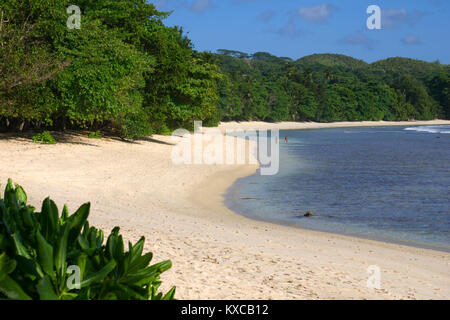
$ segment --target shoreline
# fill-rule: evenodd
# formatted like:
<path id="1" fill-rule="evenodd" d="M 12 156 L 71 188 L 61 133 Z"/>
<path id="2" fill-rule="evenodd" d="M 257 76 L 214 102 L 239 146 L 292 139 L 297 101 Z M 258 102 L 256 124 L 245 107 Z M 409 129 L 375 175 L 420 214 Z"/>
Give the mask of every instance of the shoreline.
<path id="1" fill-rule="evenodd" d="M 323 123 L 311 122 L 286 122 L 272 123 L 255 121 L 237 122 L 227 122 L 219 124 L 219 128 L 223 133 L 227 128 L 232 130 L 254 128 L 258 130 L 268 130 L 272 129 L 285 130 L 314 130 L 332 128 L 370 127 L 397 126 L 421 126 L 444 125 L 450 125 L 450 120 L 445 120 L 435 119 L 437 120 L 411 121 L 372 121 L 342 122 Z M 368 240 L 422 249 L 439 251 L 441 252 L 450 253 L 450 247 L 444 247 L 437 245 L 390 239 L 386 239 L 381 237 L 358 235 L 359 234 L 332 232 L 309 228 L 274 219 L 265 219 L 261 217 L 254 217 L 235 212 L 226 205 L 226 196 L 235 183 L 238 179 L 243 179 L 257 173 L 255 172 L 251 174 L 243 176 L 238 176 L 228 187 L 223 195 L 223 201 L 225 206 L 233 213 L 251 220 L 294 228 L 304 230 L 319 232 L 327 234 L 334 234 L 346 237 L 351 237 Z"/>
<path id="2" fill-rule="evenodd" d="M 223 132 L 228 129 L 232 130 L 237 129 L 246 129 L 267 130 L 271 129 L 286 130 L 296 130 L 319 129 L 330 128 L 363 127 L 401 126 L 413 126 L 450 125 L 450 120 L 443 120 L 438 119 L 434 120 L 414 121 L 359 121 L 349 122 L 351 121 L 339 122 L 322 123 L 314 122 L 282 122 L 274 123 L 255 121 L 231 122 L 223 122 L 219 124 L 219 129 Z M 205 129 L 209 130 L 212 128 L 207 128 Z"/>
<path id="3" fill-rule="evenodd" d="M 21 138 L 0 139 L 0 158 L 15 161 L 0 161 L 0 183 L 4 184 L 9 177 L 25 188 L 30 203 L 38 207 L 44 198 L 50 195 L 60 209 L 65 202 L 71 213 L 87 200 L 92 202 L 91 224 L 104 229 L 107 233 L 115 226 L 120 226 L 125 239 L 135 242 L 143 235 L 147 238 L 145 250 L 154 252 L 155 261 L 172 260 L 173 268 L 162 275 L 162 290 L 177 285 L 176 299 L 444 299 L 450 299 L 450 254 L 443 252 L 267 223 L 246 218 L 228 209 L 223 201 L 225 192 L 238 178 L 248 176 L 257 170 L 257 165 L 212 166 L 204 165 L 175 166 L 169 158 L 173 145 L 170 137 L 161 136 L 131 144 L 108 139 L 96 140 L 74 135 L 68 142 L 52 145 L 38 145 Z M 381 289 L 367 288 L 368 267 L 374 265 L 381 269 Z"/>
<path id="4" fill-rule="evenodd" d="M 200 198 L 197 193 L 191 194 L 191 200 L 200 206 L 205 206 L 205 199 L 215 199 L 210 201 L 215 202 L 215 209 L 217 210 L 217 206 L 223 206 L 222 211 L 229 215 L 235 215 L 250 221 L 289 229 L 293 232 L 305 232 L 314 237 L 327 237 L 336 238 L 345 241 L 355 241 L 376 246 L 380 246 L 394 250 L 405 251 L 410 251 L 414 253 L 422 252 L 426 251 L 439 254 L 440 253 L 449 254 L 450 250 L 446 248 L 435 246 L 404 241 L 398 241 L 353 234 L 334 233 L 326 231 L 311 229 L 278 221 L 272 221 L 261 218 L 251 217 L 235 212 L 225 204 L 226 196 L 236 181 L 258 173 L 253 170 L 246 171 L 244 170 L 239 171 L 235 170 L 233 178 L 227 175 L 225 179 L 210 179 L 203 182 L 202 196 Z M 343 122 L 326 124 L 308 123 L 285 123 L 281 125 L 257 122 L 229 123 L 219 125 L 219 128 L 223 133 L 225 129 L 246 129 L 251 128 L 264 129 L 295 130 L 306 130 L 328 128 L 355 127 L 393 126 L 438 125 L 450 125 L 450 120 L 433 120 L 435 121 L 381 122 L 363 122 L 353 123 Z M 212 181 L 222 181 L 222 186 L 218 187 L 217 183 L 212 183 Z M 220 199 L 217 198 L 218 191 L 221 195 Z M 213 209 L 214 205 L 209 205 L 209 209 Z"/>
<path id="5" fill-rule="evenodd" d="M 227 187 L 225 192 L 223 195 L 223 202 L 226 208 L 235 214 L 251 220 L 266 223 L 283 226 L 296 229 L 318 232 L 330 235 L 339 235 L 345 237 L 355 238 L 397 245 L 421 249 L 437 251 L 441 252 L 450 253 L 450 247 L 444 247 L 439 245 L 435 245 L 410 241 L 389 239 L 381 237 L 360 235 L 361 234 L 352 233 L 332 232 L 324 230 L 310 228 L 287 222 L 281 220 L 271 219 L 247 215 L 236 212 L 226 204 L 227 198 L 226 196 L 228 195 L 235 182 L 240 179 L 244 179 L 256 173 L 251 174 L 243 176 L 239 176 L 235 179 L 233 183 Z"/>
<path id="6" fill-rule="evenodd" d="M 201 196 L 196 192 L 191 193 L 190 198 L 196 205 L 210 210 L 214 210 L 219 214 L 228 215 L 229 220 L 239 223 L 253 224 L 255 228 L 261 228 L 268 232 L 274 232 L 279 236 L 282 234 L 289 238 L 301 235 L 302 238 L 310 240 L 320 240 L 321 243 L 346 244 L 353 248 L 356 247 L 366 248 L 367 252 L 372 253 L 385 250 L 395 254 L 389 258 L 396 258 L 395 264 L 398 264 L 403 259 L 396 256 L 399 254 L 408 256 L 435 257 L 442 255 L 447 260 L 450 256 L 447 251 L 436 250 L 435 248 L 426 248 L 398 243 L 374 239 L 310 229 L 252 218 L 237 213 L 228 208 L 224 202 L 227 191 L 237 179 L 244 178 L 249 174 L 254 174 L 254 170 L 235 170 L 232 177 L 229 173 L 219 173 L 209 178 L 222 178 L 224 174 L 227 179 L 222 179 L 220 184 L 215 183 L 216 179 L 208 179 L 202 182 L 200 190 Z M 384 299 L 416 299 L 416 296 L 395 297 L 388 291 L 382 289 L 375 292 L 382 295 Z M 371 296 L 370 294 L 361 299 L 380 299 L 380 296 Z M 447 272 L 444 283 L 449 283 L 450 274 Z M 341 299 L 341 296 L 337 296 L 330 299 Z M 446 295 L 444 299 L 450 299 L 450 296 Z M 206 203 L 205 204 L 205 199 L 209 199 Z M 450 289 L 447 285 L 446 290 Z M 411 260 L 417 260 L 416 257 Z M 393 273 L 399 273 L 397 270 Z M 345 300 L 350 297 L 344 297 Z M 220 198 L 217 193 L 221 194 Z M 446 262 L 448 266 L 450 263 Z"/>
<path id="7" fill-rule="evenodd" d="M 258 217 L 251 217 L 247 215 L 238 213 L 234 211 L 226 205 L 226 196 L 237 180 L 246 178 L 256 174 L 259 167 L 259 163 L 256 168 L 249 166 L 242 168 L 235 169 L 229 172 L 219 172 L 215 178 L 218 179 L 207 179 L 191 193 L 189 199 L 194 202 L 199 206 L 207 207 L 209 209 L 215 208 L 219 205 L 224 207 L 222 211 L 248 220 L 305 231 L 327 235 L 333 235 L 370 241 L 380 243 L 389 244 L 406 247 L 450 253 L 450 248 L 446 248 L 442 247 L 405 241 L 399 241 L 353 234 L 349 234 L 312 229 L 289 223 L 272 219 L 266 219 Z M 377 122 L 368 121 L 353 123 L 353 127 L 347 122 L 337 122 L 324 124 L 312 122 L 308 123 L 298 122 L 289 122 L 283 123 L 286 129 L 279 129 L 277 123 L 257 122 L 230 122 L 219 124 L 219 129 L 223 132 L 224 129 L 239 129 L 251 127 L 262 129 L 275 127 L 280 130 L 312 130 L 330 128 L 361 127 L 388 126 L 403 126 L 418 123 L 417 125 L 450 125 L 450 120 L 434 120 L 430 121 Z M 207 133 L 210 128 L 206 128 Z M 221 184 L 216 184 L 218 180 Z M 211 180 L 215 181 L 212 184 Z"/>

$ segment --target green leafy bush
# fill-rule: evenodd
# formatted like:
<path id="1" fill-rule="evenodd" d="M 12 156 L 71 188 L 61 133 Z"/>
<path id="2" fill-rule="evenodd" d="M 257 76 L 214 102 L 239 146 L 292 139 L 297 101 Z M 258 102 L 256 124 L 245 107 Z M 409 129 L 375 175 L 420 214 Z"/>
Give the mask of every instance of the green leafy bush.
<path id="1" fill-rule="evenodd" d="M 148 124 L 148 116 L 142 111 L 135 113 L 129 113 L 124 116 L 118 123 L 119 130 L 121 138 L 125 139 L 134 140 L 147 136 L 151 136 L 153 133 L 152 127 Z"/>
<path id="2" fill-rule="evenodd" d="M 149 266 L 152 259 L 152 253 L 143 254 L 145 238 L 141 238 L 135 245 L 128 243 L 128 251 L 124 252 L 124 243 L 118 227 L 114 228 L 105 243 L 103 231 L 90 226 L 87 220 L 90 210 L 90 203 L 82 205 L 74 214 L 70 215 L 65 205 L 60 216 L 56 204 L 48 198 L 43 201 L 41 212 L 36 212 L 34 207 L 27 205 L 27 196 L 22 188 L 8 180 L 4 195 L 4 199 L 0 199 L 0 299 L 71 300 L 104 300 L 109 299 L 132 300 L 173 300 L 175 292 L 175 286 L 166 294 L 158 293 L 160 274 L 172 267 L 169 260 Z"/>
<path id="3" fill-rule="evenodd" d="M 88 138 L 95 139 L 101 139 L 101 137 L 100 130 L 95 131 L 91 132 L 88 134 Z"/>
<path id="4" fill-rule="evenodd" d="M 32 139 L 34 143 L 49 144 L 54 144 L 58 143 L 56 141 L 50 133 L 49 131 L 44 131 L 44 132 L 37 134 L 32 137 Z"/>

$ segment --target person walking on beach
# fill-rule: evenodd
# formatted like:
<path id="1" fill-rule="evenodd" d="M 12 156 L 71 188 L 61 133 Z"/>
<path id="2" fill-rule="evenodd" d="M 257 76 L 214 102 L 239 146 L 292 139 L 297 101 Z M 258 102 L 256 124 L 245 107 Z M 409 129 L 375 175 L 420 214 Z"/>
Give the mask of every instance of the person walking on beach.
<path id="1" fill-rule="evenodd" d="M 289 137 L 285 136 L 285 144 L 289 143 L 288 142 L 288 138 Z"/>

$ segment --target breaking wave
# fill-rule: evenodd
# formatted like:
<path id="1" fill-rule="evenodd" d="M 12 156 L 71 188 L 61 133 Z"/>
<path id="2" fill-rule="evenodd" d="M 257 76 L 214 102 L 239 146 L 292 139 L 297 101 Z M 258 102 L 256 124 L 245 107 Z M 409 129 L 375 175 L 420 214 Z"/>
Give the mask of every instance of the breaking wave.
<path id="1" fill-rule="evenodd" d="M 419 126 L 417 127 L 413 127 L 405 128 L 404 130 L 408 131 L 412 131 L 428 133 L 432 133 L 437 134 L 437 133 L 444 134 L 450 134 L 450 126 Z"/>

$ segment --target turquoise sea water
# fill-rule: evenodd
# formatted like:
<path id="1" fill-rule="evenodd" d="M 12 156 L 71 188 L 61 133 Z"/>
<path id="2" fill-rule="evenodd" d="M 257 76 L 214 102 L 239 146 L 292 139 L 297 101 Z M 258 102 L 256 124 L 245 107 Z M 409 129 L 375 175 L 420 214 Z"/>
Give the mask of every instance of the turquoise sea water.
<path id="1" fill-rule="evenodd" d="M 285 136 L 289 136 L 289 144 L 280 144 L 280 172 L 274 176 L 262 176 L 258 174 L 238 180 L 227 192 L 226 205 L 236 212 L 251 218 L 318 230 L 427 247 L 450 251 L 450 126 L 417 126 L 413 127 L 386 127 L 342 128 L 311 130 L 280 131 L 280 140 L 284 141 Z M 313 211 L 316 215 L 310 218 L 302 217 L 306 211 Z"/>

